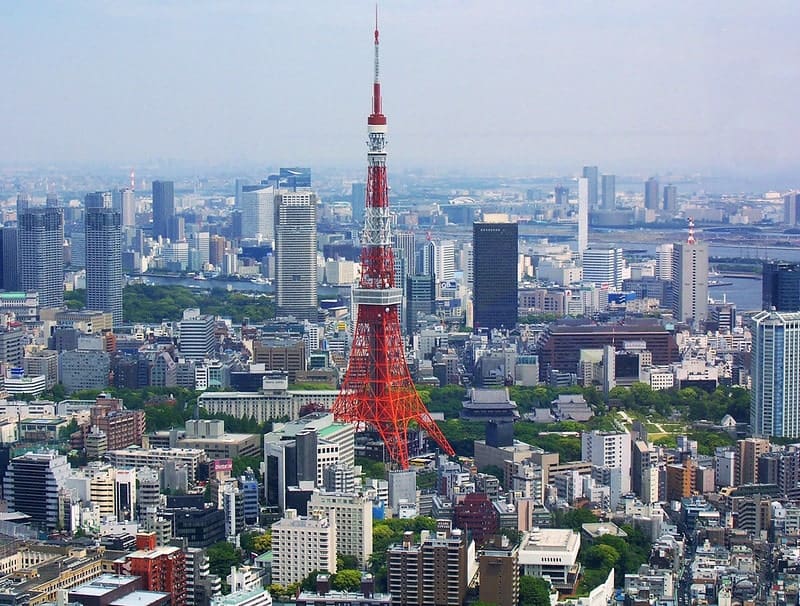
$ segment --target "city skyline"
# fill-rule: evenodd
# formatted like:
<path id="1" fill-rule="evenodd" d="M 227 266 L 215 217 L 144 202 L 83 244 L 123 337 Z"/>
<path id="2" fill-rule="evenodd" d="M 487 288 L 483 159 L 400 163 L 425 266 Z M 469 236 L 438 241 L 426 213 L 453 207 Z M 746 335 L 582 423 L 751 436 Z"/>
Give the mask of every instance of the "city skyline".
<path id="1" fill-rule="evenodd" d="M 791 102 L 800 87 L 800 72 L 782 58 L 796 56 L 798 43 L 789 28 L 800 7 L 776 0 L 765 5 L 748 2 L 697 6 L 688 2 L 648 8 L 632 2 L 610 6 L 550 6 L 544 3 L 512 2 L 502 12 L 479 2 L 416 5 L 380 6 L 387 47 L 382 69 L 391 91 L 392 143 L 395 171 L 427 166 L 435 170 L 474 169 L 551 173 L 596 163 L 603 172 L 732 171 L 785 174 L 800 166 Z M 356 167 L 360 164 L 363 72 L 370 69 L 357 44 L 372 18 L 372 3 L 308 3 L 300 13 L 292 4 L 238 2 L 197 4 L 98 2 L 4 7 L 3 32 L 7 48 L 27 48 L 2 67 L 16 89 L 0 106 L 15 119 L 8 127 L 14 151 L 0 156 L 0 164 L 111 162 L 134 165 L 165 158 L 203 165 L 272 164 L 292 160 L 305 165 Z M 304 36 L 296 35 L 298 20 L 304 24 Z M 764 95 L 765 90 L 781 90 L 781 95 Z"/>

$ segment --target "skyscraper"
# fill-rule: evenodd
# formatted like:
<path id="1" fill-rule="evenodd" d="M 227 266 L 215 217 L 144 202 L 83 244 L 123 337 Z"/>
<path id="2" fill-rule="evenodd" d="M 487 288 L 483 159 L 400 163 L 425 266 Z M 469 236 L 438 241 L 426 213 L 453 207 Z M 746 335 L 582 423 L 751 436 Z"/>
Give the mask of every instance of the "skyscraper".
<path id="1" fill-rule="evenodd" d="M 615 175 L 611 174 L 605 174 L 601 176 L 602 198 L 602 208 L 605 210 L 612 210 L 615 208 L 616 198 Z"/>
<path id="2" fill-rule="evenodd" d="M 53 530 L 59 526 L 59 490 L 64 487 L 70 471 L 70 466 L 65 456 L 53 451 L 30 452 L 12 459 L 4 478 L 4 495 L 7 502 L 9 511 L 24 513 L 30 516 L 33 525 L 41 529 Z"/>
<path id="3" fill-rule="evenodd" d="M 664 187 L 663 194 L 663 206 L 664 210 L 669 212 L 673 212 L 677 210 L 677 186 L 669 184 Z"/>
<path id="4" fill-rule="evenodd" d="M 791 226 L 797 225 L 800 221 L 800 191 L 793 191 L 784 195 L 784 223 Z"/>
<path id="5" fill-rule="evenodd" d="M 393 234 L 393 249 L 395 258 L 401 257 L 404 261 L 404 269 L 407 276 L 415 273 L 416 264 L 415 251 L 415 234 L 411 231 L 395 231 Z"/>
<path id="6" fill-rule="evenodd" d="M 698 329 L 707 318 L 708 306 L 708 244 L 696 242 L 691 235 L 688 241 L 674 244 L 672 260 L 673 302 L 672 309 L 677 321 L 690 323 Z"/>
<path id="7" fill-rule="evenodd" d="M 354 182 L 351 186 L 351 204 L 353 223 L 360 228 L 363 227 L 364 219 L 364 213 L 366 193 L 366 182 Z"/>
<path id="8" fill-rule="evenodd" d="M 454 276 L 455 266 L 455 249 L 453 240 L 441 240 L 434 243 L 433 272 L 438 282 L 442 282 L 452 280 Z"/>
<path id="9" fill-rule="evenodd" d="M 38 292 L 40 308 L 61 307 L 64 301 L 64 217 L 55 197 L 48 197 L 47 207 L 26 206 L 18 210 L 18 260 L 20 271 L 19 275 L 20 287 L 26 292 Z"/>
<path id="10" fill-rule="evenodd" d="M 112 207 L 121 214 L 122 227 L 135 227 L 136 211 L 135 199 L 133 190 L 129 188 L 123 188 L 112 191 Z"/>
<path id="11" fill-rule="evenodd" d="M 659 210 L 659 181 L 654 177 L 650 177 L 645 183 L 645 209 Z"/>
<path id="12" fill-rule="evenodd" d="M 598 166 L 583 166 L 582 177 L 588 179 L 588 192 L 589 208 L 593 209 L 597 208 L 598 198 Z"/>
<path id="13" fill-rule="evenodd" d="M 673 279 L 672 268 L 672 258 L 674 246 L 672 243 L 666 243 L 656 246 L 656 278 L 665 281 L 670 281 Z"/>
<path id="14" fill-rule="evenodd" d="M 617 291 L 621 289 L 623 278 L 623 248 L 587 248 L 582 256 L 583 278 L 585 282 L 593 282 L 599 286 L 606 286 L 610 289 Z"/>
<path id="15" fill-rule="evenodd" d="M 275 195 L 275 259 L 276 273 L 275 282 L 278 313 L 303 319 L 316 320 L 318 307 L 317 292 L 317 230 L 316 226 L 317 208 L 317 195 L 311 192 L 297 192 L 281 191 Z"/>
<path id="16" fill-rule="evenodd" d="M 86 274 L 87 308 L 94 310 L 106 311 L 112 314 L 114 326 L 119 325 L 123 320 L 122 293 L 123 289 L 121 223 L 120 213 L 111 208 L 111 194 L 106 192 L 96 192 L 86 196 L 86 224 L 85 228 L 86 238 Z"/>
<path id="17" fill-rule="evenodd" d="M 752 433 L 757 436 L 768 437 L 772 436 L 794 438 L 800 437 L 800 312 L 761 311 L 752 318 L 754 328 L 753 334 L 751 375 L 752 379 L 750 424 Z"/>
<path id="18" fill-rule="evenodd" d="M 184 310 L 182 319 L 179 324 L 179 345 L 180 353 L 188 360 L 201 361 L 213 355 L 215 347 L 214 330 L 215 326 L 214 317 L 209 315 L 201 315 L 198 308 Z"/>
<path id="19" fill-rule="evenodd" d="M 514 329 L 518 319 L 518 227 L 516 223 L 498 223 L 476 222 L 473 226 L 473 277 L 474 281 L 473 300 L 474 330 L 499 328 Z"/>
<path id="20" fill-rule="evenodd" d="M 18 228 L 15 226 L 6 226 L 2 228 L 2 258 L 3 288 L 7 291 L 15 291 L 20 289 L 20 277 L 18 251 Z"/>
<path id="21" fill-rule="evenodd" d="M 152 198 L 153 224 L 152 235 L 155 240 L 159 237 L 170 238 L 170 227 L 171 221 L 175 214 L 174 185 L 173 181 L 162 181 L 156 180 L 152 182 Z"/>
<path id="22" fill-rule="evenodd" d="M 241 224 L 241 236 L 245 238 L 260 238 L 271 242 L 274 241 L 274 211 L 275 189 L 270 185 L 244 185 L 240 196 Z"/>
<path id="23" fill-rule="evenodd" d="M 406 277 L 405 298 L 406 296 L 405 307 L 406 315 L 405 322 L 405 326 L 407 334 L 413 333 L 416 327 L 417 318 L 420 313 L 428 315 L 433 313 L 436 294 L 435 280 L 433 275 L 421 274 L 423 275 L 410 275 Z"/>
<path id="24" fill-rule="evenodd" d="M 577 251 L 579 255 L 583 255 L 584 251 L 588 248 L 588 225 L 589 203 L 589 180 L 586 178 L 580 178 L 578 181 L 578 214 L 577 219 L 578 223 L 577 244 Z"/>
<path id="25" fill-rule="evenodd" d="M 568 204 L 569 198 L 569 188 L 565 186 L 557 185 L 554 190 L 554 201 L 556 205 L 562 206 Z"/>
<path id="26" fill-rule="evenodd" d="M 764 262 L 762 272 L 762 309 L 768 311 L 773 309 L 777 311 L 790 312 L 800 311 L 800 264 L 781 262 Z"/>

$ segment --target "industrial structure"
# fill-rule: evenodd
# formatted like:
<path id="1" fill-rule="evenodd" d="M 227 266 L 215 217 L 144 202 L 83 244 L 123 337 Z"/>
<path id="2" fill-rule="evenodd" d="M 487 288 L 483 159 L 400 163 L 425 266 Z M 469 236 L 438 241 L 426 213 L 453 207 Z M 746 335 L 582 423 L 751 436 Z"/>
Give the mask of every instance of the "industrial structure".
<path id="1" fill-rule="evenodd" d="M 339 420 L 372 426 L 384 442 L 389 457 L 404 470 L 409 464 L 408 431 L 416 425 L 428 433 L 447 454 L 455 453 L 425 407 L 413 383 L 406 361 L 400 324 L 399 311 L 402 301 L 402 289 L 395 286 L 386 167 L 386 116 L 382 113 L 379 74 L 379 34 L 376 21 L 374 36 L 375 52 L 375 74 L 373 88 L 373 110 L 368 119 L 368 173 L 365 206 L 365 222 L 361 257 L 362 271 L 360 282 L 353 294 L 357 307 L 356 325 L 347 372 L 333 411 Z"/>

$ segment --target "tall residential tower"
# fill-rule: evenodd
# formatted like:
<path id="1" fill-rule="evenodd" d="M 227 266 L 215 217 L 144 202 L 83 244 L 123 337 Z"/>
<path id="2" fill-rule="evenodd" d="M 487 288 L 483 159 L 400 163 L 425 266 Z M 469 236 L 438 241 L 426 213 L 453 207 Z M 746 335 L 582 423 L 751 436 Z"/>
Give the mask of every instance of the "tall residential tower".
<path id="1" fill-rule="evenodd" d="M 85 223 L 86 243 L 86 285 L 88 309 L 111 312 L 114 326 L 122 324 L 123 318 L 122 294 L 123 288 L 121 214 L 112 208 L 112 195 L 106 191 L 87 194 L 85 201 L 86 211 Z"/>
<path id="2" fill-rule="evenodd" d="M 23 204 L 18 210 L 18 261 L 20 270 L 19 279 L 21 289 L 26 292 L 37 292 L 39 296 L 39 305 L 43 308 L 61 307 L 64 301 L 64 221 L 63 212 L 54 196 L 48 195 L 46 206 L 36 207 Z"/>

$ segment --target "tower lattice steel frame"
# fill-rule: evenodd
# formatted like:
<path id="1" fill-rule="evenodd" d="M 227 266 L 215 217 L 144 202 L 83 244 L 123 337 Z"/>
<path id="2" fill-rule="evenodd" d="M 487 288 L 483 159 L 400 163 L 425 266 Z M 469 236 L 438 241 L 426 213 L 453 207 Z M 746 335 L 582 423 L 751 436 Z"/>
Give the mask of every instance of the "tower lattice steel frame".
<path id="1" fill-rule="evenodd" d="M 386 162 L 386 116 L 382 113 L 379 74 L 379 34 L 376 15 L 374 38 L 375 56 L 372 112 L 368 119 L 368 172 L 365 205 L 365 220 L 361 258 L 362 270 L 359 286 L 353 292 L 358 312 L 348 367 L 340 393 L 332 409 L 337 419 L 374 427 L 384 442 L 390 458 L 401 468 L 405 469 L 409 466 L 408 431 L 414 424 L 426 431 L 447 454 L 453 455 L 454 451 L 432 418 L 416 390 L 407 365 L 400 325 L 399 310 L 402 300 L 402 290 L 394 285 L 394 258 L 392 250 Z"/>

